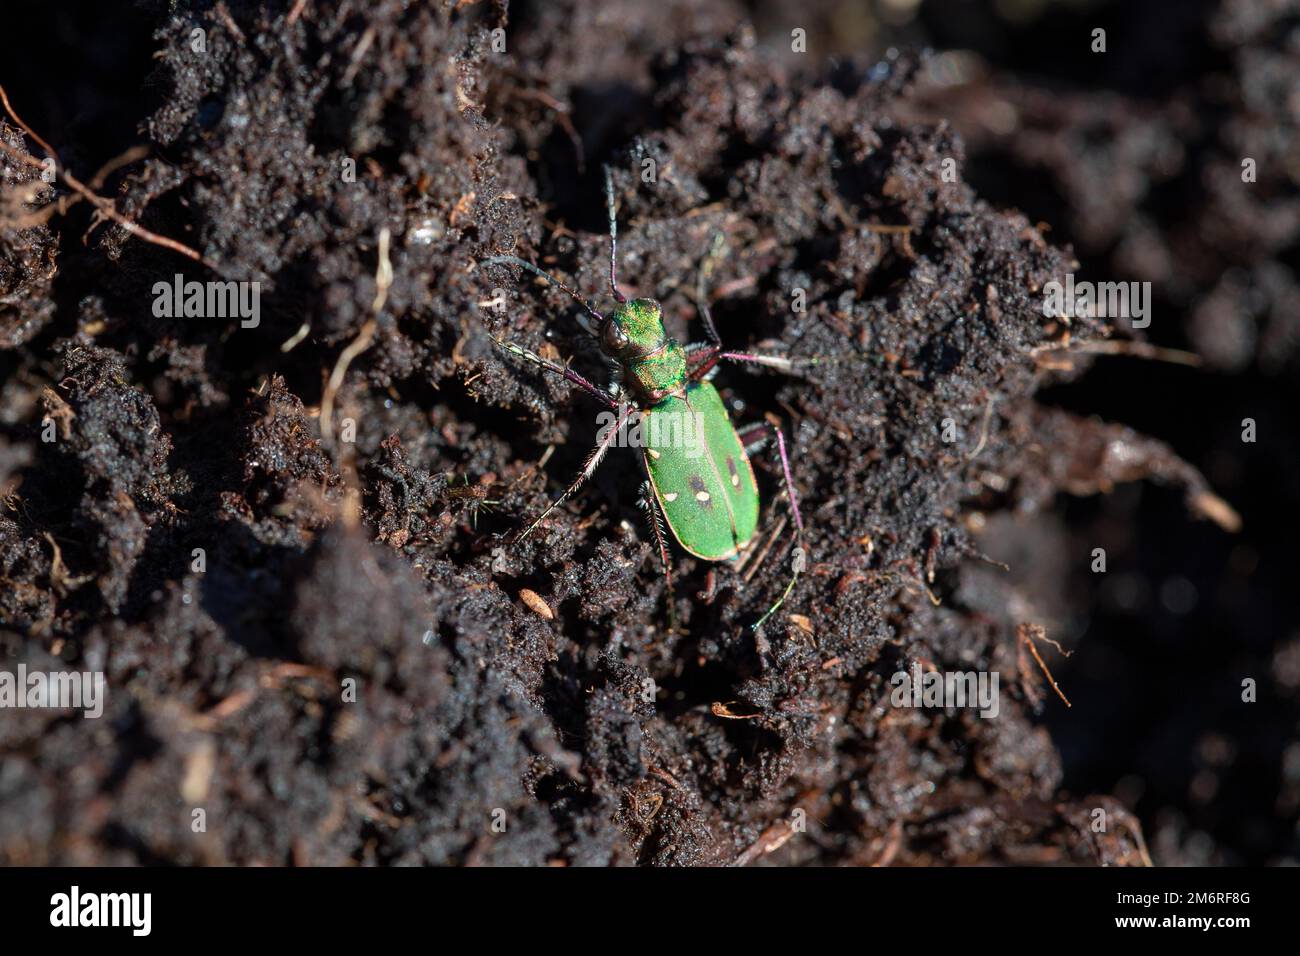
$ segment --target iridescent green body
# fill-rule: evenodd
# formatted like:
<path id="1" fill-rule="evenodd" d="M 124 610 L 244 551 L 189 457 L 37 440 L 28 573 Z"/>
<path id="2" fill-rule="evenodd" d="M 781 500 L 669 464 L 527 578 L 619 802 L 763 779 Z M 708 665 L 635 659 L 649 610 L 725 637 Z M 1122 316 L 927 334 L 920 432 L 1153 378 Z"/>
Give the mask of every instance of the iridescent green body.
<path id="1" fill-rule="evenodd" d="M 641 407 L 645 462 L 655 496 L 671 532 L 685 550 L 705 560 L 722 560 L 734 557 L 753 537 L 758 523 L 759 497 L 752 466 L 717 390 L 708 382 L 690 380 L 685 348 L 665 334 L 659 303 L 649 299 L 634 299 L 617 307 L 602 335 L 602 344 L 623 370 L 624 385 Z"/>

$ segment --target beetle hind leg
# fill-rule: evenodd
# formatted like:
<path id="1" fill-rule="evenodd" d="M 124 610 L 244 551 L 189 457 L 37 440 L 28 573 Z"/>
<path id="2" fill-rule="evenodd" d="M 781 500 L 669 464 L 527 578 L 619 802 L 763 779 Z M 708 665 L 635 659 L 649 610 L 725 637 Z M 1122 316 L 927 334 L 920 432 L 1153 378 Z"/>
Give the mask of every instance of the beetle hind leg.
<path id="1" fill-rule="evenodd" d="M 806 566 L 806 555 L 802 539 L 804 530 L 783 433 L 778 427 L 769 423 L 761 423 L 738 432 L 738 436 L 747 453 L 762 447 L 774 436 L 783 471 L 783 478 L 794 522 L 794 547 L 791 560 L 792 574 L 781 595 L 751 627 L 756 633 L 763 625 L 786 601 Z"/>

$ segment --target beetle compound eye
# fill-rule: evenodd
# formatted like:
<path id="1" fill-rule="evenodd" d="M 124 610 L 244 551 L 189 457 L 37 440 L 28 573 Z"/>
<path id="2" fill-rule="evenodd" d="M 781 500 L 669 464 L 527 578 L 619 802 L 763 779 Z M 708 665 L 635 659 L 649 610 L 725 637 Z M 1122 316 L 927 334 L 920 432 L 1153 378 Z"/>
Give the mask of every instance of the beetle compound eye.
<path id="1" fill-rule="evenodd" d="M 626 334 L 615 322 L 611 321 L 606 326 L 604 330 L 603 338 L 605 346 L 610 350 L 615 352 L 623 350 L 629 343 L 629 339 Z"/>

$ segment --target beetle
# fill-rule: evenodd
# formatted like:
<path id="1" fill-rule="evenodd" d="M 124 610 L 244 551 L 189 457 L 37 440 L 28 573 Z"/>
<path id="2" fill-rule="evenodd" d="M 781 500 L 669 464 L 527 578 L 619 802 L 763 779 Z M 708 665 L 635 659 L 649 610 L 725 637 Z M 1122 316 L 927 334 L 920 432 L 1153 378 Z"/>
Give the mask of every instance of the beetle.
<path id="1" fill-rule="evenodd" d="M 580 294 L 530 262 L 508 254 L 486 257 L 480 265 L 515 265 L 557 287 L 580 304 L 591 321 L 581 320 L 617 373 L 609 392 L 570 369 L 514 343 L 492 337 L 500 348 L 574 384 L 606 407 L 611 424 L 603 429 L 583 469 L 563 493 L 519 536 L 522 541 L 556 508 L 577 492 L 632 422 L 639 426 L 641 459 L 647 479 L 642 504 L 647 508 L 667 582 L 670 612 L 673 607 L 672 579 L 664 525 L 685 551 L 708 562 L 735 559 L 756 536 L 761 501 L 749 454 L 775 436 L 794 525 L 793 573 L 782 594 L 752 627 L 756 631 L 786 601 L 805 566 L 804 529 L 783 433 L 777 426 L 765 422 L 737 431 L 715 386 L 709 380 L 721 360 L 752 363 L 789 371 L 795 363 L 784 357 L 725 351 L 704 296 L 705 268 L 700 271 L 697 288 L 697 308 L 708 335 L 708 342 L 684 345 L 666 334 L 660 303 L 651 298 L 626 298 L 617 282 L 617 222 L 612 177 L 608 166 L 604 172 L 610 239 L 609 287 L 617 306 L 605 315 Z M 683 434 L 696 440 L 684 443 Z"/>

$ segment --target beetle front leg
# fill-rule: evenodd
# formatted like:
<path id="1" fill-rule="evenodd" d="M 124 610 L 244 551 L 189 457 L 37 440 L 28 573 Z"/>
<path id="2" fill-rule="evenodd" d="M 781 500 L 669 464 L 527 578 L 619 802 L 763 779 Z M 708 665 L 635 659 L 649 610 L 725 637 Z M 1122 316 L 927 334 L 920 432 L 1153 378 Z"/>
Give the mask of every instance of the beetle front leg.
<path id="1" fill-rule="evenodd" d="M 560 496 L 522 533 L 515 543 L 521 542 L 530 535 L 543 520 L 554 510 L 570 498 L 595 471 L 608 451 L 618 439 L 620 433 L 627 422 L 638 410 L 634 405 L 627 405 L 622 408 L 616 420 L 610 427 L 605 437 L 598 442 L 578 476 Z"/>
<path id="2" fill-rule="evenodd" d="M 545 370 L 559 375 L 572 384 L 577 386 L 601 402 L 608 408 L 613 409 L 617 407 L 617 402 L 608 394 L 586 379 L 567 367 L 544 358 L 520 345 L 493 337 L 493 341 L 497 346 L 513 355 L 520 357 Z"/>

